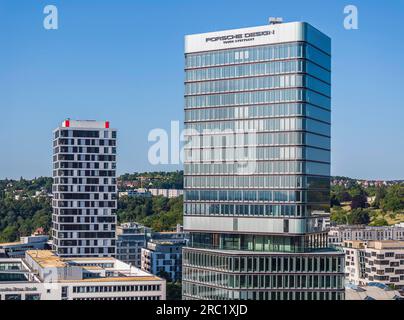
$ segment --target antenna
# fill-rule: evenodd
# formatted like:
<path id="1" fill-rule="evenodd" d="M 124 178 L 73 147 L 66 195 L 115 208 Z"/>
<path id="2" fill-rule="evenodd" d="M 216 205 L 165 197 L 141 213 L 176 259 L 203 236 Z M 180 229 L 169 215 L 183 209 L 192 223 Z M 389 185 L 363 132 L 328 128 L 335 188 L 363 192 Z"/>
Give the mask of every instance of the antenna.
<path id="1" fill-rule="evenodd" d="M 273 25 L 274 24 L 279 24 L 283 23 L 283 18 L 281 17 L 270 17 L 269 20 L 269 24 Z"/>

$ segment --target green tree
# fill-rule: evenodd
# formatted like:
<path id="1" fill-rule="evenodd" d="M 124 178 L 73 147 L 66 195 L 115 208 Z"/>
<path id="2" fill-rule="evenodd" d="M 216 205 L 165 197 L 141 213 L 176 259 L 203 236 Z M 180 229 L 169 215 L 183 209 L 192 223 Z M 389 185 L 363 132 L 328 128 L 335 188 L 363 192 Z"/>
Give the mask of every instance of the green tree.
<path id="1" fill-rule="evenodd" d="M 369 224 L 370 220 L 369 212 L 368 210 L 358 209 L 354 209 L 356 210 L 352 210 L 348 215 L 348 224 L 354 225 L 357 224 L 362 224 L 366 225 Z"/>
<path id="2" fill-rule="evenodd" d="M 374 219 L 376 220 L 372 221 L 371 225 L 374 226 L 388 226 L 388 222 L 383 218 L 377 218 L 379 219 Z"/>
<path id="3" fill-rule="evenodd" d="M 398 185 L 391 186 L 387 191 L 384 198 L 382 199 L 381 200 L 381 209 L 384 211 L 397 211 L 404 210 L 404 185 L 400 185 L 396 184 Z"/>
<path id="4" fill-rule="evenodd" d="M 333 207 L 335 208 L 331 211 L 330 220 L 336 223 L 337 224 L 348 224 L 348 221 L 347 214 L 342 208 L 338 207 Z"/>
<path id="5" fill-rule="evenodd" d="M 10 225 L 6 227 L 5 228 L 0 235 L 0 238 L 1 242 L 12 242 L 17 240 L 18 238 L 18 229 L 16 225 Z"/>
<path id="6" fill-rule="evenodd" d="M 182 300 L 182 286 L 180 282 L 174 282 L 176 283 L 170 282 L 168 282 L 166 287 L 167 293 L 167 300 L 171 301 Z"/>

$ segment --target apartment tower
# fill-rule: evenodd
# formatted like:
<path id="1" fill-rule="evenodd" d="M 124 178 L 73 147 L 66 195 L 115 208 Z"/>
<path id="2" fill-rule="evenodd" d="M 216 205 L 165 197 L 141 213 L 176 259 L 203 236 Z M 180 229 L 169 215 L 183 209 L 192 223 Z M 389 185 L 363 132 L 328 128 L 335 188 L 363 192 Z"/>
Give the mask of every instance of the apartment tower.
<path id="1" fill-rule="evenodd" d="M 331 96 L 331 39 L 306 22 L 283 23 L 277 18 L 267 25 L 256 27 L 185 36 L 185 136 L 186 142 L 184 156 L 184 230 L 190 233 L 190 241 L 183 253 L 183 299 L 288 300 L 344 300 L 344 254 L 328 247 L 326 229 L 315 220 L 330 210 L 330 150 Z"/>
<path id="2" fill-rule="evenodd" d="M 53 250 L 61 257 L 107 257 L 115 255 L 115 238 L 117 199 L 116 168 L 116 130 L 110 128 L 109 122 L 65 120 L 53 133 L 53 199 L 52 204 L 53 208 L 52 223 Z"/>

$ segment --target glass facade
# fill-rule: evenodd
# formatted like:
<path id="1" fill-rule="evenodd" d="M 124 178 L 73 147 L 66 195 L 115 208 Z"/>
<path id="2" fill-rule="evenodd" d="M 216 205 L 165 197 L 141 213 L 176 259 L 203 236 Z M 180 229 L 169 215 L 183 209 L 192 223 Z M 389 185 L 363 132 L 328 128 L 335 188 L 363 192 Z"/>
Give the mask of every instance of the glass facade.
<path id="1" fill-rule="evenodd" d="M 249 299 L 256 300 L 338 300 L 343 299 L 343 279 L 340 275 L 344 267 L 340 256 L 325 255 L 319 254 L 295 256 L 287 255 L 269 255 L 221 254 L 220 252 L 198 251 L 187 251 L 183 258 L 184 266 L 188 266 L 183 272 L 184 290 L 187 298 L 202 299 L 229 300 Z"/>
<path id="2" fill-rule="evenodd" d="M 302 299 L 326 300 L 331 299 L 343 299 L 343 254 L 328 247 L 326 230 L 316 227 L 316 213 L 329 212 L 331 130 L 331 72 L 330 39 L 309 25 L 303 23 L 304 39 L 286 43 L 274 43 L 245 47 L 185 53 L 185 108 L 184 189 L 184 226 L 191 234 L 188 248 L 184 248 L 183 275 L 183 298 L 188 299 Z M 282 32 L 283 24 L 278 31 Z"/>

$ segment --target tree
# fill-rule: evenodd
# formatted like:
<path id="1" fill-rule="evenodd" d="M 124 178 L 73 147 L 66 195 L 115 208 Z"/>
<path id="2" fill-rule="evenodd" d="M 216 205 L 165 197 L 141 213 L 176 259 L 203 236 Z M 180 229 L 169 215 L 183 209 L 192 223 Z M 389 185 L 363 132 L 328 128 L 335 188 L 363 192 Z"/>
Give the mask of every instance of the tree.
<path id="1" fill-rule="evenodd" d="M 388 226 L 388 222 L 383 218 L 379 218 L 379 219 L 374 220 L 371 224 L 374 226 Z"/>
<path id="2" fill-rule="evenodd" d="M 330 220 L 336 223 L 337 224 L 346 224 L 348 223 L 347 214 L 341 207 L 334 207 L 334 210 L 331 211 Z"/>
<path id="3" fill-rule="evenodd" d="M 176 283 L 170 282 L 168 282 L 166 287 L 167 293 L 167 300 L 171 301 L 182 300 L 182 284 L 179 282 L 174 282 Z"/>
<path id="4" fill-rule="evenodd" d="M 164 211 L 168 211 L 168 198 L 162 196 L 158 196 L 158 197 L 153 198 L 153 211 L 157 213 L 163 212 Z"/>
<path id="5" fill-rule="evenodd" d="M 331 195 L 331 207 L 338 206 L 342 205 L 340 203 L 340 202 L 335 194 Z"/>
<path id="6" fill-rule="evenodd" d="M 381 204 L 387 193 L 386 189 L 383 185 L 382 187 L 378 187 L 375 191 L 375 199 L 373 203 L 373 206 L 376 208 L 380 208 L 381 206 Z"/>
<path id="7" fill-rule="evenodd" d="M 345 191 L 341 192 L 341 193 L 337 195 L 337 199 L 341 202 L 347 202 L 352 200 L 352 198 L 349 192 Z"/>
<path id="8" fill-rule="evenodd" d="M 387 211 L 397 211 L 404 210 L 404 185 L 402 184 L 400 185 L 395 185 L 390 187 L 387 191 L 384 198 L 382 199 L 381 200 L 381 209 L 386 212 Z"/>
<path id="9" fill-rule="evenodd" d="M 142 214 L 142 215 L 147 217 L 148 216 L 152 215 L 153 213 L 153 209 L 152 200 L 148 199 L 146 199 L 145 204 L 143 207 Z"/>
<path id="10" fill-rule="evenodd" d="M 12 242 L 17 240 L 18 238 L 18 230 L 17 226 L 13 225 L 8 225 L 10 226 L 5 227 L 0 236 L 0 240 L 3 242 Z"/>
<path id="11" fill-rule="evenodd" d="M 354 225 L 357 224 L 362 224 L 366 225 L 369 224 L 370 220 L 370 218 L 368 210 L 359 209 L 355 209 L 349 214 L 348 215 L 348 224 Z"/>
<path id="12" fill-rule="evenodd" d="M 351 210 L 357 209 L 360 208 L 366 208 L 367 206 L 367 198 L 365 194 L 358 194 L 352 197 L 351 206 Z"/>
<path id="13" fill-rule="evenodd" d="M 169 273 L 163 270 L 160 270 L 162 271 L 157 272 L 157 276 L 162 278 L 166 280 L 168 282 L 172 282 L 172 281 L 171 277 Z"/>

